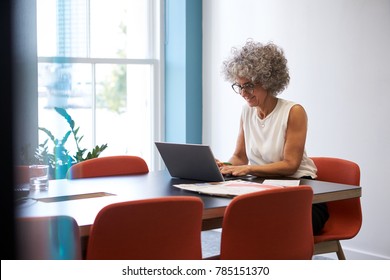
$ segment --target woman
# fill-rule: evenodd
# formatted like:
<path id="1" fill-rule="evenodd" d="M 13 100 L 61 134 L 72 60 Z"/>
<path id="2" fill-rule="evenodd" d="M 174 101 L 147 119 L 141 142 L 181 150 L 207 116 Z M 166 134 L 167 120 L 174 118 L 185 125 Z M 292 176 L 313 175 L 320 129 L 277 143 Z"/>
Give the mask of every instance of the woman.
<path id="1" fill-rule="evenodd" d="M 287 86 L 290 80 L 287 62 L 282 49 L 272 43 L 263 44 L 250 40 L 240 49 L 233 49 L 231 57 L 223 63 L 223 72 L 225 79 L 233 83 L 231 88 L 245 99 L 246 103 L 243 107 L 241 117 L 239 132 L 235 150 L 228 163 L 218 162 L 222 173 L 240 176 L 249 174 L 261 177 L 271 177 L 280 176 L 298 178 L 316 178 L 316 167 L 311 159 L 306 155 L 305 148 L 307 129 L 307 116 L 303 106 L 277 97 Z M 328 217 L 326 204 L 313 204 L 313 233 L 318 234 L 322 229 Z"/>

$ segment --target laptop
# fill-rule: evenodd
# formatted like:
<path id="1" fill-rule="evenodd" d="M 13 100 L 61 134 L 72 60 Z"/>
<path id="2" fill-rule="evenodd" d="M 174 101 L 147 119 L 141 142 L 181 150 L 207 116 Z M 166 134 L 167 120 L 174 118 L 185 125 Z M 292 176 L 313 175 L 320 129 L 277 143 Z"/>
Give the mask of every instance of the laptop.
<path id="1" fill-rule="evenodd" d="M 183 179 L 189 179 L 210 182 L 219 182 L 234 179 L 248 179 L 254 176 L 226 176 L 222 175 L 217 164 L 211 149 L 208 145 L 196 144 L 184 144 L 164 142 L 154 142 L 171 176 Z"/>

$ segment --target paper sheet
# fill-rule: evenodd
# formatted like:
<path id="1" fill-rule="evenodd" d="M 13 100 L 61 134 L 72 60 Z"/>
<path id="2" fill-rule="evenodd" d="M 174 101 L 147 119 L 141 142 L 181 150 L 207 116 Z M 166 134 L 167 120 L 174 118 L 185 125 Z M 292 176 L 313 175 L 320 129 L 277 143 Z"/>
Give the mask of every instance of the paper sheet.
<path id="1" fill-rule="evenodd" d="M 220 196 L 235 196 L 248 193 L 256 192 L 272 188 L 277 188 L 282 186 L 278 186 L 272 185 L 272 186 L 254 182 L 250 182 L 241 180 L 232 180 L 227 182 L 205 183 L 185 184 L 173 185 L 176 187 L 184 190 L 197 192 L 199 193 Z"/>
<path id="2" fill-rule="evenodd" d="M 299 186 L 300 184 L 300 180 L 282 180 L 268 179 L 263 181 L 263 184 L 268 185 L 281 186 L 286 187 L 290 187 Z"/>

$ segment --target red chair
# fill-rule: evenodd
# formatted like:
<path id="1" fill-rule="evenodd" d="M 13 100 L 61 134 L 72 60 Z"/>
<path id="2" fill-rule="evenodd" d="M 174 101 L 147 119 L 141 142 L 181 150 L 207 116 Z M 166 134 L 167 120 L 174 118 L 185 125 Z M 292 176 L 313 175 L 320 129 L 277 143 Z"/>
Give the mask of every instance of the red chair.
<path id="1" fill-rule="evenodd" d="M 175 259 L 179 260 L 188 260 L 201 259 L 202 255 L 200 238 L 202 223 L 203 203 L 200 198 L 192 197 L 182 197 L 166 197 L 134 201 L 122 202 L 109 205 L 103 208 L 98 214 L 91 229 L 89 239 L 87 250 L 87 259 L 124 260 L 171 260 Z"/>
<path id="2" fill-rule="evenodd" d="M 307 186 L 301 186 L 297 187 L 268 189 L 264 191 L 242 195 L 235 197 L 226 209 L 223 222 L 222 230 L 220 259 L 262 259 L 270 260 L 311 259 L 313 254 L 313 239 L 311 213 L 313 194 L 311 187 Z"/>
<path id="3" fill-rule="evenodd" d="M 341 245 L 340 240 L 350 239 L 356 236 L 360 230 L 362 223 L 362 215 L 360 198 L 356 198 L 352 199 L 329 202 L 327 203 L 329 214 L 329 218 L 325 225 L 321 234 L 314 236 L 315 247 L 314 254 L 330 253 L 335 252 L 339 259 L 345 260 L 345 256 Z M 317 180 L 352 185 L 360 185 L 360 168 L 356 163 L 344 159 L 327 157 L 311 157 L 317 167 Z"/>
<path id="4" fill-rule="evenodd" d="M 82 259 L 81 254 L 81 250 L 79 228 L 77 223 L 72 217 L 66 216 L 45 216 L 43 217 L 20 217 L 16 219 L 18 259 L 33 260 L 66 260 L 71 259 L 78 260 Z"/>
<path id="5" fill-rule="evenodd" d="M 97 177 L 112 176 L 129 175 L 144 174 L 150 172 L 146 163 L 142 158 L 136 156 L 122 155 L 117 156 L 111 156 L 95 158 L 87 160 L 77 163 L 70 167 L 67 174 L 67 178 L 70 179 L 86 178 Z"/>

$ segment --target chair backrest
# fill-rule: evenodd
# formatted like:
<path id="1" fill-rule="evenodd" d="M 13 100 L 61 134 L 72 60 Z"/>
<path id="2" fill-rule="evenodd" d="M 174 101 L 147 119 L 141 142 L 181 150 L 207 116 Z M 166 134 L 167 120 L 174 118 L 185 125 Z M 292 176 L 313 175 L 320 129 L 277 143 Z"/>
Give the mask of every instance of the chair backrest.
<path id="1" fill-rule="evenodd" d="M 270 189 L 262 191 L 238 196 L 233 199 L 226 209 L 223 222 L 221 241 L 221 248 L 220 259 L 266 259 L 270 260 L 291 259 L 311 259 L 313 254 L 313 239 L 311 213 L 313 194 L 311 187 L 307 186 L 299 186 L 297 187 Z"/>
<path id="2" fill-rule="evenodd" d="M 137 156 L 123 155 L 113 156 L 101 157 L 87 160 L 77 163 L 70 167 L 67 174 L 68 179 L 86 178 L 97 177 L 112 176 L 129 175 L 144 174 L 149 172 L 149 170 L 145 160 Z"/>
<path id="3" fill-rule="evenodd" d="M 343 184 L 356 185 L 360 185 L 360 170 L 359 165 L 354 162 L 343 159 L 338 158 L 326 157 L 311 157 L 315 164 L 317 168 L 317 179 L 323 181 L 338 183 Z"/>
<path id="4" fill-rule="evenodd" d="M 203 204 L 200 198 L 192 197 L 166 197 L 116 203 L 107 206 L 100 211 L 95 220 L 90 233 L 87 252 L 87 259 L 115 259 L 142 260 L 185 259 L 189 260 L 202 258 L 201 246 L 201 235 Z"/>
<path id="5" fill-rule="evenodd" d="M 343 226 L 344 238 L 351 238 L 359 232 L 362 222 L 362 214 L 360 198 L 350 199 L 337 201 L 327 202 L 329 217 L 330 217 L 324 228 L 325 232 L 332 232 L 334 227 L 338 227 Z M 317 167 L 317 180 L 343 184 L 356 185 L 360 185 L 360 166 L 354 162 L 347 160 L 338 158 L 326 157 L 311 157 Z"/>
<path id="6" fill-rule="evenodd" d="M 43 217 L 20 217 L 16 219 L 18 259 L 53 260 L 81 259 L 81 250 L 79 228 L 77 223 L 72 217 L 66 216 L 45 216 Z"/>

